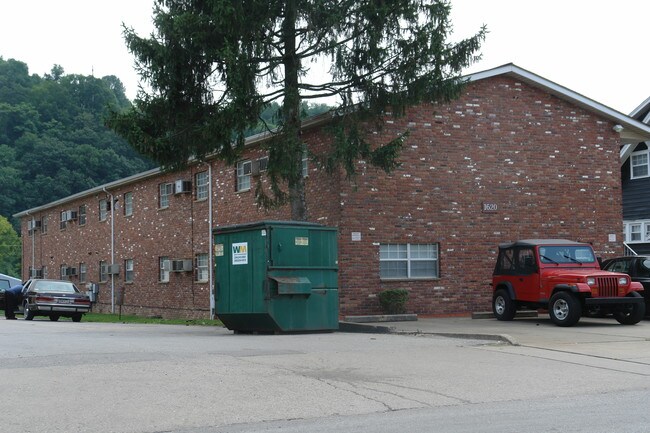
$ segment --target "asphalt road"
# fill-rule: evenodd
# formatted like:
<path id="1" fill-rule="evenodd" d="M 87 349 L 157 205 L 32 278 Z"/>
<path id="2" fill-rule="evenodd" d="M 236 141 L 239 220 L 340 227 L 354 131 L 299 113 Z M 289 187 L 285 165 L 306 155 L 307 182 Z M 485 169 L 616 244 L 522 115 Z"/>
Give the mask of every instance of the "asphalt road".
<path id="1" fill-rule="evenodd" d="M 201 327 L 50 322 L 46 320 L 0 322 L 0 378 L 6 410 L 0 413 L 0 432 L 189 432 L 308 432 L 355 431 L 359 432 L 502 431 L 613 432 L 637 432 L 650 431 L 647 405 L 650 395 L 650 324 L 613 328 L 604 322 L 589 322 L 570 330 L 522 321 L 510 322 L 508 330 L 524 334 L 538 332 L 538 337 L 517 346 L 489 340 L 447 338 L 424 333 L 411 335 L 336 333 L 287 335 L 236 335 L 222 328 Z M 639 334 L 634 338 L 611 336 L 625 327 Z M 495 322 L 470 322 L 484 330 Z M 586 329 L 588 342 L 580 342 Z M 570 333 L 577 335 L 572 344 Z M 423 320 L 417 326 L 429 326 Z"/>

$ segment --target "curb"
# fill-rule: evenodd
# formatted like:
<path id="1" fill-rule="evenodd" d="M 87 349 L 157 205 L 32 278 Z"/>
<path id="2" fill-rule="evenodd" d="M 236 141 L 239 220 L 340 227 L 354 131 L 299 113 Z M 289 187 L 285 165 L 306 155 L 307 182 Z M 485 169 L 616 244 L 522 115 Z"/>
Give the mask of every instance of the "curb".
<path id="1" fill-rule="evenodd" d="M 514 346 L 519 346 L 519 343 L 511 336 L 507 334 L 490 334 L 468 333 L 431 332 L 422 330 L 410 331 L 402 331 L 393 326 L 376 325 L 374 324 L 340 321 L 338 332 L 381 334 L 412 335 L 433 335 L 450 338 L 468 339 L 483 340 L 501 342 Z"/>

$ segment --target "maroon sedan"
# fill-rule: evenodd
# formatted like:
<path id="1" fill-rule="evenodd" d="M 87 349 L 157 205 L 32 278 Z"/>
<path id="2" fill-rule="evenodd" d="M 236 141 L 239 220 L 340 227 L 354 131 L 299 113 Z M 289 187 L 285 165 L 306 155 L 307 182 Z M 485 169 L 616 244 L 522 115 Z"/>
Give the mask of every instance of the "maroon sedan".
<path id="1" fill-rule="evenodd" d="M 68 281 L 41 279 L 33 279 L 26 282 L 22 291 L 22 299 L 19 308 L 22 312 L 25 320 L 31 320 L 36 316 L 48 316 L 51 321 L 56 321 L 61 317 L 69 317 L 75 322 L 80 322 L 83 314 L 89 312 L 91 304 L 89 297 L 80 291 L 72 282 Z"/>

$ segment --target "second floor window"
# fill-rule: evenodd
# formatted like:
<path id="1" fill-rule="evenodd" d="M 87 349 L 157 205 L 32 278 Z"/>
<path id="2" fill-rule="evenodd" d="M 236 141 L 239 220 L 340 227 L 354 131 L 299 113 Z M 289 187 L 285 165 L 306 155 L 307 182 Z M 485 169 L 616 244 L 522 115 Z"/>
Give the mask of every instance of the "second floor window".
<path id="1" fill-rule="evenodd" d="M 99 220 L 104 222 L 107 218 L 109 209 L 109 202 L 107 199 L 103 199 L 99 201 Z"/>
<path id="2" fill-rule="evenodd" d="M 124 194 L 124 215 L 127 216 L 131 216 L 133 213 L 133 196 L 132 192 L 129 192 Z"/>
<path id="3" fill-rule="evenodd" d="M 236 186 L 236 191 L 245 191 L 250 189 L 251 185 L 251 177 L 252 163 L 249 159 L 248 161 L 241 161 L 237 163 L 237 170 L 236 177 L 237 175 Z"/>
<path id="4" fill-rule="evenodd" d="M 174 188 L 174 184 L 170 183 L 164 183 L 159 185 L 159 208 L 163 209 L 169 207 L 169 198 L 173 193 Z"/>
<path id="5" fill-rule="evenodd" d="M 196 174 L 195 178 L 196 192 L 196 200 L 203 200 L 208 198 L 208 172 L 201 172 Z"/>
<path id="6" fill-rule="evenodd" d="M 85 225 L 86 223 L 86 205 L 81 205 L 79 208 L 78 218 L 78 222 L 80 226 Z"/>

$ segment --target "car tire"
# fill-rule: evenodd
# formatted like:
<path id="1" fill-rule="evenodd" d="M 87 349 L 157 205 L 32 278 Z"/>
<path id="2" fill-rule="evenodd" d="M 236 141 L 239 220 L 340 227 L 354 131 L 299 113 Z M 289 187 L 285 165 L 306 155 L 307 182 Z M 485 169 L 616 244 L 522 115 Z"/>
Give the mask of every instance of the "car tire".
<path id="1" fill-rule="evenodd" d="M 23 312 L 24 320 L 28 320 L 29 321 L 33 320 L 34 316 L 34 312 L 29 308 L 29 305 L 27 301 L 25 301 L 23 305 Z"/>
<path id="2" fill-rule="evenodd" d="M 497 320 L 504 321 L 509 321 L 513 319 L 516 313 L 516 306 L 514 300 L 511 299 L 507 291 L 503 289 L 499 289 L 494 293 L 492 305 L 493 309 L 493 313 Z"/>
<path id="3" fill-rule="evenodd" d="M 55 314 L 51 315 L 50 314 L 49 319 L 50 321 L 54 321 L 55 322 L 59 320 L 60 316 Z"/>
<path id="4" fill-rule="evenodd" d="M 581 306 L 579 300 L 572 293 L 562 291 L 564 292 L 557 292 L 551 297 L 549 305 L 549 314 L 552 322 L 558 326 L 565 327 L 573 326 L 579 321 L 581 314 Z"/>
<path id="5" fill-rule="evenodd" d="M 617 308 L 613 313 L 614 318 L 621 324 L 626 325 L 633 325 L 639 323 L 643 318 L 645 314 L 645 303 L 635 303 L 637 304 L 626 305 L 620 308 Z M 634 297 L 643 297 L 636 292 L 632 292 L 627 296 Z"/>
<path id="6" fill-rule="evenodd" d="M 71 318 L 73 322 L 80 322 L 82 318 L 82 314 L 73 314 Z"/>

